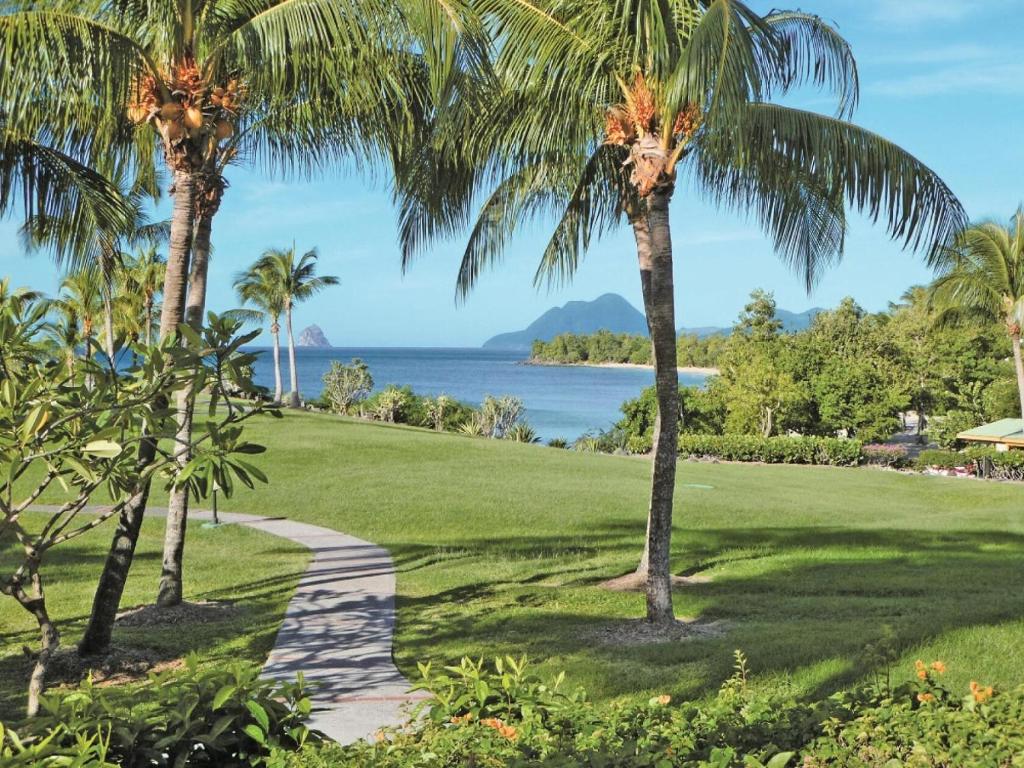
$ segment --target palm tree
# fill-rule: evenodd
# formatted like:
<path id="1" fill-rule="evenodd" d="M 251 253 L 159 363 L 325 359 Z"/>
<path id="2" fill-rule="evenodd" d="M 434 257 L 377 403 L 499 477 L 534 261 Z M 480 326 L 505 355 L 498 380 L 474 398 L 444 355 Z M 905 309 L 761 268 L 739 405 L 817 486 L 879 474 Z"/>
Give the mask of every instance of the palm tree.
<path id="1" fill-rule="evenodd" d="M 272 339 L 273 360 L 275 381 L 274 403 L 280 403 L 283 394 L 280 354 L 280 317 L 284 309 L 284 299 L 278 288 L 278 284 L 273 278 L 273 273 L 268 270 L 257 269 L 256 265 L 236 276 L 234 286 L 242 304 L 250 304 L 255 309 L 245 309 L 233 310 L 232 314 L 244 321 L 260 323 L 269 320 L 269 329 Z"/>
<path id="2" fill-rule="evenodd" d="M 459 272 L 457 296 L 464 297 L 485 268 L 498 259 L 521 221 L 554 212 L 558 221 L 537 273 L 538 283 L 570 279 L 590 242 L 625 217 L 634 230 L 645 310 L 652 341 L 658 405 L 646 547 L 636 576 L 646 582 L 648 620 L 672 621 L 669 561 L 678 429 L 676 346 L 670 204 L 681 183 L 720 206 L 753 216 L 774 240 L 777 252 L 799 270 L 809 287 L 822 268 L 842 256 L 847 204 L 885 221 L 891 234 L 910 246 L 927 248 L 930 255 L 964 222 L 957 199 L 934 173 L 900 148 L 846 121 L 857 102 L 858 84 L 853 56 L 838 32 L 814 15 L 776 10 L 763 17 L 738 0 L 478 0 L 499 44 L 495 69 L 500 84 L 486 111 L 473 103 L 442 122 L 398 176 L 405 263 L 435 237 L 454 234 L 474 219 L 471 206 L 483 197 Z M 807 82 L 836 94 L 836 118 L 770 103 L 770 99 Z"/>
<path id="3" fill-rule="evenodd" d="M 340 283 L 336 276 L 316 276 L 317 252 L 315 248 L 306 252 L 296 262 L 296 251 L 294 246 L 289 249 L 267 249 L 249 272 L 265 273 L 259 277 L 270 286 L 270 296 L 280 296 L 280 309 L 285 315 L 289 357 L 291 391 L 289 401 L 290 407 L 297 408 L 301 406 L 298 382 L 292 321 L 292 310 L 295 304 L 306 300 L 325 288 Z"/>
<path id="4" fill-rule="evenodd" d="M 152 245 L 135 251 L 135 256 L 127 258 L 123 272 L 120 292 L 126 300 L 123 305 L 124 313 L 122 324 L 133 337 L 140 340 L 147 347 L 151 346 L 154 324 L 154 316 L 158 307 L 157 299 L 162 287 L 166 265 L 157 252 L 157 247 Z"/>
<path id="5" fill-rule="evenodd" d="M 68 334 L 69 338 L 76 336 L 75 342 L 84 346 L 83 359 L 90 359 L 93 355 L 94 328 L 104 313 L 104 299 L 103 282 L 100 270 L 94 267 L 89 267 L 68 275 L 62 280 L 60 293 L 51 303 L 51 308 L 64 318 L 66 327 L 75 326 L 78 330 L 77 334 Z"/>
<path id="6" fill-rule="evenodd" d="M 930 287 L 930 297 L 939 314 L 936 322 L 954 324 L 973 322 L 1003 324 L 1011 340 L 1022 415 L 1024 419 L 1024 358 L 1022 354 L 1021 336 L 1024 331 L 1024 206 L 1013 215 L 1009 228 L 990 220 L 963 229 L 945 255 L 939 275 Z"/>

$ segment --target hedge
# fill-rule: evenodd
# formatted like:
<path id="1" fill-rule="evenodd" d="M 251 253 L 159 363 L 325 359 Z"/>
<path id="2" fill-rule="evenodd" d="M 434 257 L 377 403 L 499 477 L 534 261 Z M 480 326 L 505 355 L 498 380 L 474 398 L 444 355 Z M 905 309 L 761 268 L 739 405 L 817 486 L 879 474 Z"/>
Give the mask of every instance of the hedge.
<path id="1" fill-rule="evenodd" d="M 855 440 L 810 436 L 786 436 L 764 437 L 745 435 L 702 435 L 684 434 L 679 437 L 679 455 L 697 458 L 714 458 L 726 461 L 854 466 L 861 462 L 862 442 Z"/>

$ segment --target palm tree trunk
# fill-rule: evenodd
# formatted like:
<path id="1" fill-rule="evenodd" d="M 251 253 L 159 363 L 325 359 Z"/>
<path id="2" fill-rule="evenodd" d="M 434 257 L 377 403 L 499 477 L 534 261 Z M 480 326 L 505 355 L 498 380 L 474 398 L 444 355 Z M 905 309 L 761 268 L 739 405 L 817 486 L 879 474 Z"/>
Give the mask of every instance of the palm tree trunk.
<path id="1" fill-rule="evenodd" d="M 131 499 L 122 509 L 107 558 L 98 583 L 88 624 L 79 646 L 80 653 L 84 655 L 105 653 L 109 648 L 113 626 L 133 559 L 149 495 L 150 480 L 148 476 L 139 481 L 133 489 Z M 174 198 L 168 256 L 164 281 L 160 328 L 160 341 L 174 334 L 183 317 L 194 224 L 194 175 L 185 171 L 174 171 Z M 136 464 L 140 473 L 155 460 L 157 446 L 154 439 L 142 439 Z"/>
<path id="2" fill-rule="evenodd" d="M 145 309 L 144 314 L 145 318 L 144 339 L 145 346 L 149 347 L 151 343 L 153 318 L 153 300 L 151 296 L 148 296 L 145 302 Z"/>
<path id="3" fill-rule="evenodd" d="M 648 533 L 647 620 L 656 623 L 674 622 L 671 588 L 670 555 L 674 490 L 678 448 L 678 381 L 672 253 L 669 207 L 672 191 L 671 187 L 658 187 L 648 199 L 648 217 L 651 246 L 651 298 L 648 319 L 654 356 L 656 396 L 658 407 L 658 424 L 655 432 Z"/>
<path id="4" fill-rule="evenodd" d="M 283 390 L 281 366 L 280 351 L 279 325 L 275 317 L 271 325 L 271 333 L 273 341 L 273 354 L 275 381 L 275 386 L 274 403 L 279 404 L 282 399 Z"/>
<path id="5" fill-rule="evenodd" d="M 181 486 L 172 488 L 169 498 L 165 532 L 161 577 L 158 591 L 157 606 L 170 607 L 180 604 L 183 598 L 183 561 L 189 502 L 187 487 Z M 196 218 L 188 296 L 184 320 L 197 331 L 201 328 L 205 305 L 212 222 L 212 213 L 204 213 Z M 175 459 L 180 469 L 191 459 L 190 450 L 195 400 L 195 392 L 187 386 L 177 394 L 178 431 L 176 436 Z"/>
<path id="6" fill-rule="evenodd" d="M 651 331 L 650 318 L 652 314 L 651 261 L 651 245 L 649 225 L 647 215 L 641 214 L 629 217 L 633 229 L 637 250 L 637 254 L 645 316 L 648 322 L 649 336 L 653 338 Z M 651 518 L 648 514 L 644 545 L 640 561 L 635 572 L 636 576 L 646 581 L 649 570 L 649 542 L 651 527 Z M 656 416 L 654 431 L 655 435 L 659 432 L 660 412 Z M 652 342 L 652 363 L 655 350 Z"/>
<path id="7" fill-rule="evenodd" d="M 285 308 L 286 318 L 286 329 L 288 341 L 291 392 L 289 405 L 293 408 L 299 408 L 301 405 L 298 388 L 295 347 L 293 335 L 291 302 L 289 301 Z"/>
<path id="8" fill-rule="evenodd" d="M 160 339 L 164 340 L 175 332 L 179 323 L 183 323 L 195 217 L 195 174 L 187 171 L 174 171 L 174 200 L 164 284 L 160 326 Z"/>
<path id="9" fill-rule="evenodd" d="M 1024 355 L 1022 355 L 1022 348 L 1021 335 L 1019 332 L 1012 335 L 1012 343 L 1015 366 L 1021 409 L 1021 414 L 1023 420 L 1024 418 Z"/>
<path id="10" fill-rule="evenodd" d="M 114 357 L 114 331 L 113 308 L 113 302 L 109 292 L 107 292 L 103 299 L 104 307 L 104 320 L 105 352 L 112 365 Z"/>

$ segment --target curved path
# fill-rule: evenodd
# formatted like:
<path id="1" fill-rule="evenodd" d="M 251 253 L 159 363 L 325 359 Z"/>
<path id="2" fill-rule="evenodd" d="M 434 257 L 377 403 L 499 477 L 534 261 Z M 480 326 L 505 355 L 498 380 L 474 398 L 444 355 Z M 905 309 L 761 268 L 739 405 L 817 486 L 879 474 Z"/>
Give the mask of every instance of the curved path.
<path id="1" fill-rule="evenodd" d="M 236 523 L 299 543 L 312 551 L 313 557 L 289 604 L 273 648 L 263 670 L 265 677 L 292 681 L 300 671 L 315 687 L 310 693 L 315 707 L 310 725 L 343 744 L 372 736 L 379 728 L 404 722 L 403 705 L 422 697 L 409 692 L 410 685 L 394 665 L 392 655 L 395 606 L 395 577 L 391 554 L 377 545 L 336 531 L 283 518 L 272 518 L 236 513 L 220 513 L 221 522 Z M 192 520 L 210 520 L 209 512 L 197 510 L 189 513 Z"/>

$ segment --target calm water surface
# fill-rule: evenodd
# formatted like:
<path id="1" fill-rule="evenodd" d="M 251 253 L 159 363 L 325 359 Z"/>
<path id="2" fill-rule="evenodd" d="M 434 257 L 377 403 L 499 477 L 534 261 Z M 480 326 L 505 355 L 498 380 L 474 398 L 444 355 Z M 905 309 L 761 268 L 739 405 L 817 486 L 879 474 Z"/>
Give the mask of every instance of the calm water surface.
<path id="1" fill-rule="evenodd" d="M 620 418 L 619 408 L 625 400 L 636 397 L 644 387 L 653 384 L 653 371 L 643 369 L 522 365 L 523 353 L 469 348 L 298 348 L 296 352 L 300 392 L 307 396 L 320 395 L 323 377 L 333 359 L 347 363 L 355 356 L 367 362 L 378 390 L 390 384 L 411 386 L 417 394 L 435 396 L 443 393 L 477 406 L 486 395 L 512 395 L 521 399 L 526 407 L 525 417 L 544 441 L 559 436 L 571 440 L 590 430 L 607 428 Z M 255 382 L 273 390 L 273 367 L 271 349 L 253 348 L 260 353 L 255 370 Z M 680 374 L 681 384 L 700 385 L 705 380 L 702 375 Z M 287 350 L 282 348 L 283 385 L 288 389 Z"/>

